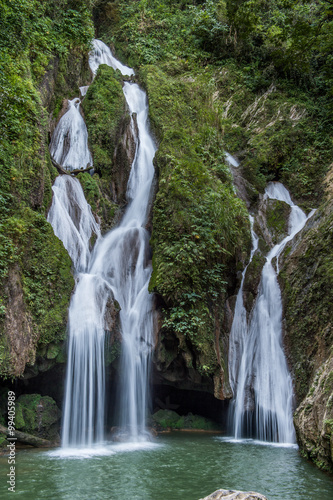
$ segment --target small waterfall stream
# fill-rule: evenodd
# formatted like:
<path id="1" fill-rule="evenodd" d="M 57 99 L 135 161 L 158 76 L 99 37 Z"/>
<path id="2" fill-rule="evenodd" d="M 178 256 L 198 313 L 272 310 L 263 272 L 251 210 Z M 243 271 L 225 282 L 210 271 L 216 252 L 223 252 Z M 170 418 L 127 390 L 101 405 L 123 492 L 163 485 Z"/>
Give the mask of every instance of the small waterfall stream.
<path id="1" fill-rule="evenodd" d="M 254 437 L 262 441 L 285 443 L 295 443 L 295 434 L 292 417 L 293 387 L 282 345 L 282 300 L 276 272 L 272 264 L 272 259 L 277 258 L 276 266 L 278 271 L 278 257 L 287 243 L 302 229 L 313 211 L 307 217 L 302 210 L 293 203 L 287 190 L 281 183 L 271 182 L 266 188 L 264 197 L 283 201 L 291 206 L 291 212 L 289 220 L 289 235 L 271 249 L 266 258 L 266 262 L 262 271 L 258 294 L 248 322 L 243 301 L 243 287 L 246 269 L 244 271 L 240 289 L 237 298 L 233 323 L 230 336 L 229 367 L 230 380 L 234 396 L 231 406 L 231 416 L 234 438 Z M 258 245 L 258 239 L 252 231 L 252 239 L 253 245 L 250 262 Z"/>
<path id="2" fill-rule="evenodd" d="M 92 157 L 88 147 L 88 135 L 84 120 L 80 112 L 80 98 L 76 98 L 68 101 L 68 110 L 60 119 L 51 139 L 50 148 L 50 153 L 54 160 L 66 169 L 71 171 L 75 169 L 82 169 L 86 168 L 88 164 L 93 165 Z"/>
<path id="3" fill-rule="evenodd" d="M 153 158 L 156 150 L 148 129 L 148 107 L 146 95 L 136 84 L 125 82 L 124 93 L 131 114 L 137 114 L 138 138 L 136 153 L 127 187 L 128 206 L 119 225 L 103 237 L 86 201 L 79 181 L 69 176 L 58 176 L 53 187 L 54 196 L 48 219 L 72 258 L 76 282 L 75 291 L 70 303 L 68 328 L 69 332 L 68 360 L 63 419 L 62 447 L 89 447 L 104 440 L 105 408 L 105 368 L 104 355 L 105 329 L 104 318 L 108 300 L 115 297 L 121 308 L 120 316 L 122 335 L 122 357 L 121 426 L 126 427 L 127 435 L 133 441 L 144 439 L 147 435 L 145 428 L 145 415 L 148 402 L 148 384 L 152 338 L 152 299 L 147 290 L 152 268 L 151 268 L 148 231 L 144 227 L 146 223 L 149 198 L 154 171 Z M 79 110 L 80 100 L 75 98 L 70 104 L 69 109 L 60 120 L 52 138 L 50 149 L 51 154 L 58 163 L 70 169 L 83 168 L 92 161 L 87 144 L 87 130 Z M 133 70 L 124 66 L 112 56 L 110 49 L 101 41 L 95 39 L 89 61 L 93 74 L 97 72 L 99 64 L 107 64 L 127 75 L 133 74 Z M 94 249 L 90 251 L 92 235 L 98 237 Z"/>

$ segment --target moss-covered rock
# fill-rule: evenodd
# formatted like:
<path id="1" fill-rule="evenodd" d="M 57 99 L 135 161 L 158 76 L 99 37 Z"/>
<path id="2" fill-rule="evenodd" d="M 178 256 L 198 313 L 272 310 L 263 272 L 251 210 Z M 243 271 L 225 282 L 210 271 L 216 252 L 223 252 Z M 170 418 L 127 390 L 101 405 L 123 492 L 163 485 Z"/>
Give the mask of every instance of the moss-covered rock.
<path id="1" fill-rule="evenodd" d="M 100 65 L 96 77 L 90 86 L 83 102 L 83 106 L 88 132 L 90 148 L 93 155 L 95 169 L 103 182 L 96 179 L 94 190 L 98 188 L 114 203 L 122 204 L 126 203 L 126 188 L 130 170 L 135 154 L 136 145 L 134 132 L 135 128 L 131 121 L 125 98 L 122 89 L 122 79 L 120 73 L 105 65 Z M 88 188 L 87 181 L 85 181 L 86 191 Z M 107 205 L 107 200 L 103 203 Z"/>
<path id="2" fill-rule="evenodd" d="M 174 411 L 170 410 L 163 410 L 161 409 L 154 413 L 152 417 L 154 424 L 157 428 L 157 430 L 174 429 L 198 430 L 215 431 L 219 431 L 220 429 L 218 425 L 211 420 L 201 416 L 190 413 L 186 415 L 181 416 Z"/>
<path id="3" fill-rule="evenodd" d="M 309 458 L 321 469 L 333 472 L 333 371 L 333 354 L 329 359 L 318 369 L 314 378 L 313 382 L 307 395 L 295 412 L 294 421 L 298 440 L 302 454 Z"/>
<path id="4" fill-rule="evenodd" d="M 110 229 L 121 214 L 121 210 L 118 204 L 111 200 L 112 195 L 110 191 L 110 182 L 106 177 L 101 178 L 96 172 L 93 176 L 87 173 L 81 173 L 76 177 L 79 179 L 83 189 L 85 197 L 91 207 L 93 212 L 100 222 L 101 232 L 103 233 Z"/>
<path id="5" fill-rule="evenodd" d="M 15 425 L 16 429 L 21 430 L 30 434 L 35 435 L 48 440 L 54 441 L 59 439 L 59 421 L 61 413 L 54 400 L 48 396 L 42 396 L 38 394 L 24 394 L 17 399 L 16 406 L 16 412 Z"/>
<path id="6" fill-rule="evenodd" d="M 282 201 L 278 200 L 268 199 L 266 202 L 266 224 L 269 232 L 271 236 L 272 242 L 275 245 L 281 242 L 286 235 L 288 234 L 289 218 L 291 208 L 288 204 Z"/>
<path id="7" fill-rule="evenodd" d="M 286 321 L 286 337 L 287 347 L 295 378 L 295 386 L 298 403 L 305 397 L 309 389 L 309 385 L 315 372 L 328 356 L 333 342 L 333 330 L 332 325 L 333 309 L 333 282 L 332 261 L 333 235 L 331 230 L 333 221 L 333 204 L 325 204 L 309 221 L 308 225 L 298 237 L 294 243 L 287 246 L 282 257 L 282 265 L 279 279 L 282 286 L 282 292 Z"/>
<path id="8" fill-rule="evenodd" d="M 223 324 L 218 304 L 222 303 L 227 281 L 227 266 L 235 266 L 235 261 L 245 255 L 249 245 L 249 226 L 244 204 L 234 195 L 230 174 L 224 160 L 221 140 L 214 126 L 215 113 L 207 102 L 203 81 L 184 80 L 182 71 L 175 76 L 154 66 L 145 66 L 141 71 L 149 97 L 151 122 L 160 141 L 159 148 L 154 160 L 159 176 L 159 188 L 153 210 L 153 230 L 151 242 L 153 249 L 153 272 L 150 283 L 150 290 L 162 295 L 165 305 L 164 329 L 173 331 L 179 342 L 179 349 L 184 352 L 194 352 L 194 367 L 202 376 L 214 378 L 221 381 L 224 391 L 216 390 L 222 398 L 228 394 L 227 375 L 223 361 L 226 348 L 220 339 L 223 335 L 219 324 Z"/>
<path id="9" fill-rule="evenodd" d="M 249 314 L 251 310 L 258 292 L 259 285 L 260 283 L 262 270 L 264 265 L 266 261 L 265 257 L 259 252 L 257 251 L 254 255 L 251 262 L 248 266 L 246 271 L 245 278 L 243 286 L 243 292 L 244 306 Z"/>

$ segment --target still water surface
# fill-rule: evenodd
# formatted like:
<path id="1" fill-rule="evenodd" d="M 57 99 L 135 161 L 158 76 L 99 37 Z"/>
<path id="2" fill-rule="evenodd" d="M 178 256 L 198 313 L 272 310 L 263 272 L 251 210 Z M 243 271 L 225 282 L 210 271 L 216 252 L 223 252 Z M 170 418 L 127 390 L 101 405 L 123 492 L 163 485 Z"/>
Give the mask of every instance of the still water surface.
<path id="1" fill-rule="evenodd" d="M 184 433 L 174 433 L 160 436 L 152 443 L 144 445 L 133 445 L 117 444 L 94 451 L 81 451 L 77 456 L 66 456 L 61 449 L 49 451 L 25 450 L 17 453 L 16 472 L 16 493 L 7 493 L 6 477 L 8 466 L 6 457 L 0 457 L 0 498 L 21 498 L 25 500 L 54 500 L 58 499 L 71 500 L 197 500 L 220 488 L 226 488 L 256 491 L 266 495 L 269 500 L 333 500 L 333 479 L 310 464 L 299 456 L 297 449 L 290 447 L 280 447 L 257 444 L 253 442 L 233 442 L 223 438 L 206 434 Z"/>

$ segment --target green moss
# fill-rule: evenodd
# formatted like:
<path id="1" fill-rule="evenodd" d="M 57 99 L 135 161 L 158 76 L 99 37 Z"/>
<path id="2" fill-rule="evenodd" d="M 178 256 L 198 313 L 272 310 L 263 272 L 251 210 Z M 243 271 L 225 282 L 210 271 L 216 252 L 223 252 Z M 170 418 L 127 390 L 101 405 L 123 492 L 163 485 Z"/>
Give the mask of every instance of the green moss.
<path id="1" fill-rule="evenodd" d="M 154 206 L 153 227 L 151 242 L 153 249 L 153 270 L 149 289 L 162 295 L 166 305 L 164 326 L 176 333 L 182 345 L 184 336 L 193 345 L 202 360 L 199 364 L 204 375 L 213 374 L 217 364 L 213 336 L 215 310 L 224 292 L 228 266 L 236 257 L 246 252 L 249 242 L 249 226 L 244 204 L 234 195 L 230 174 L 224 160 L 222 140 L 216 129 L 216 115 L 207 101 L 208 95 L 206 77 L 199 73 L 196 81 L 186 80 L 181 73 L 175 76 L 174 67 L 171 75 L 156 66 L 146 66 L 141 69 L 140 76 L 144 81 L 148 93 L 150 108 L 150 119 L 156 135 L 161 139 L 154 162 L 159 174 L 159 188 Z"/>
<path id="2" fill-rule="evenodd" d="M 55 439 L 57 436 L 57 431 L 55 427 L 59 419 L 61 414 L 54 400 L 48 396 L 42 396 L 38 394 L 26 394 L 19 397 L 16 403 L 16 416 L 15 420 L 16 428 L 28 433 L 38 435 L 47 439 Z"/>
<path id="3" fill-rule="evenodd" d="M 5 434 L 0 434 L 0 449 L 3 448 L 7 450 L 8 449 L 7 446 L 9 443 L 7 440 L 7 438 Z"/>
<path id="4" fill-rule="evenodd" d="M 80 181 L 87 201 L 91 207 L 93 212 L 99 219 L 101 223 L 101 229 L 104 231 L 111 228 L 114 222 L 115 217 L 118 212 L 119 206 L 110 199 L 110 194 L 109 183 L 107 179 L 101 177 L 96 173 L 92 176 L 87 173 L 80 173 L 77 177 Z"/>
<path id="5" fill-rule="evenodd" d="M 289 219 L 290 209 L 289 205 L 279 200 L 268 200 L 266 210 L 266 221 L 268 229 L 272 236 L 273 243 L 276 244 L 282 240 L 288 233 L 288 223 Z"/>
<path id="6" fill-rule="evenodd" d="M 333 277 L 329 271 L 333 257 L 332 251 L 333 245 L 332 227 L 333 221 L 333 213 L 332 206 L 326 206 L 316 213 L 317 224 L 305 234 L 297 252 L 292 254 L 292 258 L 285 260 L 280 276 L 286 309 L 288 344 L 296 380 L 296 392 L 299 399 L 304 398 L 309 388 L 309 385 L 318 356 L 321 360 L 319 352 L 328 352 L 333 341 L 333 332 L 331 327 L 333 296 Z M 327 382 L 327 391 L 332 387 L 330 378 Z"/>
<path id="7" fill-rule="evenodd" d="M 11 346 L 8 338 L 9 332 L 4 330 L 9 298 L 4 294 L 9 281 L 15 273 L 19 286 L 23 285 L 23 293 L 27 316 L 31 322 L 31 335 L 35 347 L 38 341 L 45 343 L 64 338 L 68 303 L 73 286 L 73 279 L 70 271 L 71 263 L 66 251 L 53 233 L 52 229 L 45 219 L 52 197 L 51 182 L 57 174 L 49 159 L 47 134 L 48 126 L 48 117 L 43 105 L 48 106 L 48 111 L 52 111 L 56 98 L 64 98 L 63 92 L 77 92 L 77 80 L 90 78 L 87 62 L 87 55 L 93 34 L 90 6 L 84 1 L 78 0 L 75 5 L 67 0 L 60 5 L 50 1 L 24 0 L 18 3 L 5 1 L 1 23 L 1 40 L 0 83 L 1 90 L 0 109 L 1 118 L 0 129 L 0 293 L 0 375 L 9 377 L 15 370 L 11 363 Z M 55 98 L 50 98 L 56 77 Z M 30 358 L 35 357 L 32 351 Z"/>
<path id="8" fill-rule="evenodd" d="M 120 73 L 105 65 L 100 65 L 96 77 L 90 86 L 83 102 L 83 108 L 85 113 L 89 139 L 90 148 L 94 159 L 94 168 L 104 178 L 111 179 L 115 169 L 122 167 L 113 163 L 113 157 L 116 145 L 121 119 L 125 114 L 126 108 L 126 102 L 124 97 L 120 80 Z"/>
<path id="9" fill-rule="evenodd" d="M 43 215 L 36 212 L 27 207 L 17 212 L 17 217 L 8 217 L 1 227 L 10 240 L 14 250 L 12 260 L 20 270 L 24 301 L 28 312 L 31 316 L 33 330 L 35 334 L 36 343 L 44 344 L 65 339 L 67 316 L 67 310 L 74 281 L 71 272 L 71 261 L 62 243 L 54 234 L 52 228 Z M 1 369 L 2 375 L 8 375 L 15 369 L 11 365 L 10 360 L 6 354 L 2 360 Z M 2 343 L 9 348 L 4 332 L 2 336 Z M 9 299 L 4 297 L 5 303 Z"/>
<path id="10" fill-rule="evenodd" d="M 163 429 L 185 429 L 217 431 L 221 430 L 216 423 L 204 417 L 190 413 L 184 416 L 181 416 L 177 413 L 173 411 L 169 410 L 158 410 L 153 416 L 153 420 L 155 424 L 159 427 Z"/>

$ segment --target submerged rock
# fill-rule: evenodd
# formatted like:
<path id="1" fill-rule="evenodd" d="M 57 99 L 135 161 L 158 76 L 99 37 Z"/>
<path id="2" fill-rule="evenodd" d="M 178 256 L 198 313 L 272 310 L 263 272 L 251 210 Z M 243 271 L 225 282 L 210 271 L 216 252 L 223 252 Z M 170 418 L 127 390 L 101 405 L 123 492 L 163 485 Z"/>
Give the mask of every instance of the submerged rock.
<path id="1" fill-rule="evenodd" d="M 231 490 L 219 489 L 210 495 L 199 500 L 218 500 L 222 499 L 229 500 L 267 500 L 267 498 L 259 493 L 251 492 L 244 492 L 235 490 Z"/>

